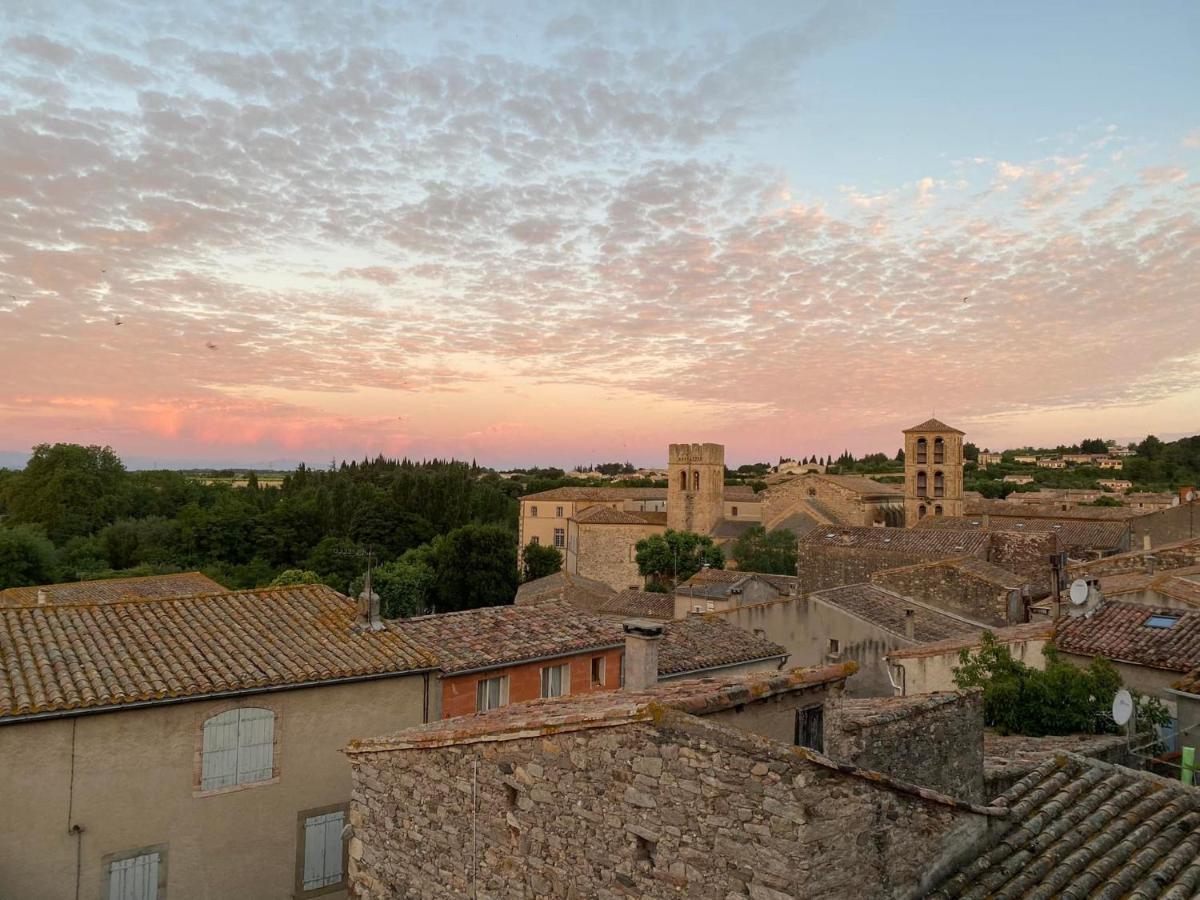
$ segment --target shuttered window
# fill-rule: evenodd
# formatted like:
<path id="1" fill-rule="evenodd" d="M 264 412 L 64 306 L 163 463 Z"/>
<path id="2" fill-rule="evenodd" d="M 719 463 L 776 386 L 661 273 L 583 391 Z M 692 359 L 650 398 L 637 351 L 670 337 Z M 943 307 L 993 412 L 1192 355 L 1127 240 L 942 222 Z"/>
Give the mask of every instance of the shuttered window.
<path id="1" fill-rule="evenodd" d="M 153 850 L 148 848 L 132 854 L 107 858 L 107 891 L 104 900 L 154 900 L 165 895 L 165 851 L 161 849 Z"/>
<path id="2" fill-rule="evenodd" d="M 343 879 L 343 847 L 342 834 L 345 813 L 342 809 L 304 819 L 304 839 L 303 852 L 302 889 L 307 891 L 340 884 Z"/>
<path id="3" fill-rule="evenodd" d="M 236 785 L 268 780 L 273 776 L 274 726 L 275 713 L 268 709 L 247 707 L 227 711 L 208 719 L 203 726 L 202 766 L 201 789 L 208 791 Z"/>

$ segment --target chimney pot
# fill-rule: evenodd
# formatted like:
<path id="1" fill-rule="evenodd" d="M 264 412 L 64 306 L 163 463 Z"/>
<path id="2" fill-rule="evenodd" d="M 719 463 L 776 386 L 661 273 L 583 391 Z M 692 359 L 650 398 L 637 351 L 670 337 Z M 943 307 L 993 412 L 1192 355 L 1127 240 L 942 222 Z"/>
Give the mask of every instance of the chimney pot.
<path id="1" fill-rule="evenodd" d="M 49 601 L 49 593 L 43 588 L 39 588 L 36 595 L 37 605 L 41 606 L 46 605 Z"/>
<path id="2" fill-rule="evenodd" d="M 643 691 L 655 686 L 658 681 L 658 665 L 659 643 L 663 637 L 665 629 L 661 622 L 645 619 L 632 619 L 623 623 L 625 638 L 625 688 L 630 691 Z"/>

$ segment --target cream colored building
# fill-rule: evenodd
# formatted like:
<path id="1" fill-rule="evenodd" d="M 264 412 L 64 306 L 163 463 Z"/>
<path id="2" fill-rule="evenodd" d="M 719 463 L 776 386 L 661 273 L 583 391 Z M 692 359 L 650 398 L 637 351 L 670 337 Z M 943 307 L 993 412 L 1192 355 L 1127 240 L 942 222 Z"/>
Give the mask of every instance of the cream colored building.
<path id="1" fill-rule="evenodd" d="M 345 897 L 345 844 L 342 833 L 352 785 L 343 749 L 355 736 L 390 732 L 441 716 L 432 659 L 404 636 L 389 629 L 372 630 L 367 611 L 323 585 L 3 610 L 5 633 L 13 643 L 0 645 L 0 790 L 5 812 L 0 829 L 0 895 L 6 898 L 106 900 Z"/>
<path id="2" fill-rule="evenodd" d="M 896 695 L 911 695 L 958 690 L 954 678 L 954 669 L 960 665 L 960 654 L 964 649 L 973 654 L 981 646 L 983 630 L 939 641 L 889 650 L 885 658 Z M 1014 659 L 1036 669 L 1045 669 L 1043 649 L 1051 639 L 1054 626 L 1049 620 L 994 629 L 990 631 L 998 643 L 1008 648 Z"/>
<path id="3" fill-rule="evenodd" d="M 1121 492 L 1130 490 L 1133 486 L 1131 481 L 1119 479 L 1110 479 L 1106 480 L 1101 480 L 1098 482 L 1101 487 L 1110 491 Z"/>
<path id="4" fill-rule="evenodd" d="M 1003 461 L 1003 457 L 1001 453 L 984 451 L 979 453 L 978 460 L 978 465 L 981 469 L 986 468 L 991 465 L 1000 465 Z"/>
<path id="5" fill-rule="evenodd" d="M 1098 457 L 1095 462 L 1096 466 L 1102 469 L 1121 470 L 1124 464 L 1122 459 L 1118 458 L 1112 458 Z"/>
<path id="6" fill-rule="evenodd" d="M 1065 469 L 1067 464 L 1063 459 L 1055 457 L 1041 457 L 1036 460 L 1036 464 L 1039 468 L 1054 469 Z"/>
<path id="7" fill-rule="evenodd" d="M 926 516 L 963 516 L 963 432 L 935 419 L 930 420 L 904 431 L 905 449 L 905 523 L 910 527 Z"/>
<path id="8" fill-rule="evenodd" d="M 1033 455 L 1018 455 L 1014 457 L 1014 463 L 1023 464 L 1033 465 L 1037 463 L 1038 458 Z"/>

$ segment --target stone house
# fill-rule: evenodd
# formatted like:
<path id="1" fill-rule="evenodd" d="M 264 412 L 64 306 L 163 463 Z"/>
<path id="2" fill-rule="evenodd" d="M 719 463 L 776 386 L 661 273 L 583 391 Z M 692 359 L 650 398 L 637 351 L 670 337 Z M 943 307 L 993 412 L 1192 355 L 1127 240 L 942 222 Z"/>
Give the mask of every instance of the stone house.
<path id="1" fill-rule="evenodd" d="M 770 529 L 788 526 L 798 513 L 804 513 L 813 524 L 834 524 L 856 526 L 886 525 L 902 527 L 904 522 L 903 491 L 900 485 L 884 483 L 860 476 L 846 475 L 802 474 L 796 477 L 777 482 L 761 494 L 763 524 Z"/>
<path id="2" fill-rule="evenodd" d="M 982 623 L 1001 626 L 1020 623 L 1028 620 L 1027 608 L 1033 597 L 1028 579 L 976 557 L 965 556 L 875 572 L 870 577 L 871 583 L 937 608 L 957 613 Z"/>
<path id="3" fill-rule="evenodd" d="M 1119 458 L 1106 458 L 1100 457 L 1095 459 L 1094 463 L 1097 467 L 1102 469 L 1121 470 L 1123 467 L 1123 460 Z"/>
<path id="4" fill-rule="evenodd" d="M 979 453 L 977 463 L 980 469 L 985 469 L 989 466 L 994 465 L 999 465 L 1003 463 L 1003 453 L 983 451 Z"/>
<path id="5" fill-rule="evenodd" d="M 974 515 L 923 522 L 918 529 L 978 530 L 996 534 L 1041 534 L 1054 536 L 1053 546 L 1045 553 L 1038 554 L 1037 569 L 1045 571 L 1048 554 L 1057 551 L 1067 552 L 1069 558 L 1077 560 L 1096 558 L 1128 551 L 1130 544 L 1130 529 L 1127 521 L 1094 519 L 1066 516 L 1058 518 L 1019 515 L 1020 510 L 1030 508 L 1017 504 L 1012 504 L 1012 515 L 999 516 L 991 514 Z M 1011 568 L 1011 564 L 993 560 L 1004 567 Z"/>
<path id="6" fill-rule="evenodd" d="M 1065 459 L 1054 457 L 1039 457 L 1036 461 L 1036 467 L 1048 469 L 1065 469 L 1067 465 Z"/>
<path id="7" fill-rule="evenodd" d="M 917 695 L 956 690 L 952 670 L 959 665 L 961 651 L 975 652 L 981 645 L 983 631 L 977 631 L 938 641 L 893 649 L 886 654 L 885 661 L 890 668 L 896 695 Z M 1054 623 L 1048 620 L 1034 622 L 989 630 L 997 642 L 1007 647 L 1015 659 L 1033 668 L 1042 669 L 1045 663 L 1042 651 L 1053 635 Z"/>
<path id="8" fill-rule="evenodd" d="M 564 566 L 570 573 L 604 583 L 617 590 L 643 587 L 644 579 L 639 572 L 636 557 L 636 543 L 655 534 L 662 534 L 666 529 L 666 513 L 627 512 L 602 506 L 589 508 L 566 522 L 567 544 Z"/>
<path id="9" fill-rule="evenodd" d="M 986 559 L 990 540 L 986 534 L 963 530 L 905 529 L 832 527 L 816 528 L 798 541 L 798 572 L 800 590 L 809 591 L 865 582 L 876 572 L 940 559 L 957 558 L 968 555 Z"/>
<path id="10" fill-rule="evenodd" d="M 0 792 L 9 813 L 0 829 L 0 893 L 12 898 L 219 897 L 345 897 L 342 827 L 350 793 L 350 772 L 339 750 L 355 734 L 390 731 L 438 718 L 438 697 L 432 682 L 436 661 L 410 640 L 372 620 L 370 609 L 323 586 L 299 586 L 172 598 L 118 599 L 0 608 Z"/>
<path id="11" fill-rule="evenodd" d="M 1070 578 L 1097 578 L 1107 591 L 1107 579 L 1113 576 L 1133 574 L 1150 574 L 1200 565 L 1200 537 L 1157 545 L 1153 548 L 1137 549 L 1103 558 L 1074 564 L 1069 567 Z"/>
<path id="12" fill-rule="evenodd" d="M 631 589 L 617 591 L 608 585 L 571 574 L 564 569 L 551 575 L 519 585 L 514 601 L 515 605 L 521 606 L 553 600 L 564 600 L 579 611 L 618 621 L 634 618 L 647 618 L 667 620 L 674 618 L 674 600 L 669 594 Z"/>
<path id="13" fill-rule="evenodd" d="M 1200 500 L 1192 500 L 1142 515 L 1130 520 L 1130 548 L 1148 549 L 1187 540 L 1200 539 Z"/>
<path id="14" fill-rule="evenodd" d="M 1002 480 L 1005 483 L 1022 485 L 1034 483 L 1035 478 L 1031 475 L 1009 474 L 1004 476 Z"/>
<path id="15" fill-rule="evenodd" d="M 704 568 L 676 587 L 673 599 L 673 618 L 683 618 L 692 613 L 703 613 L 726 609 L 732 606 L 765 602 L 776 599 L 789 593 L 779 579 L 739 570 Z"/>

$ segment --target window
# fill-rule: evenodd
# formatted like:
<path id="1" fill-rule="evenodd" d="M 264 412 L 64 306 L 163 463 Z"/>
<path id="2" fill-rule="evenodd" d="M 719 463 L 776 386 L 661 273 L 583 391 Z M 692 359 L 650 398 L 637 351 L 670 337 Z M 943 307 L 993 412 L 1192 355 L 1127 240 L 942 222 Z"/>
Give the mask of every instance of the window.
<path id="1" fill-rule="evenodd" d="M 935 439 L 933 451 L 933 460 L 935 464 L 944 464 L 944 451 L 945 447 L 943 439 L 939 437 Z"/>
<path id="2" fill-rule="evenodd" d="M 102 861 L 104 876 L 102 895 L 103 900 L 157 900 L 166 896 L 166 845 L 157 845 L 133 851 L 105 856 Z"/>
<path id="3" fill-rule="evenodd" d="M 538 508 L 535 504 L 530 507 L 530 517 L 538 517 Z"/>
<path id="4" fill-rule="evenodd" d="M 940 505 L 935 505 L 934 510 L 934 516 L 943 516 L 943 507 Z"/>
<path id="5" fill-rule="evenodd" d="M 297 872 L 297 892 L 295 896 L 310 897 L 344 888 L 344 875 L 346 867 L 346 843 L 342 837 L 346 814 L 344 804 L 301 812 L 298 818 L 299 822 Z"/>
<path id="6" fill-rule="evenodd" d="M 794 744 L 815 750 L 819 753 L 823 753 L 823 706 L 814 706 L 796 711 Z"/>
<path id="7" fill-rule="evenodd" d="M 738 515 L 738 508 L 737 506 L 733 506 L 732 508 L 731 506 L 731 513 L 732 517 L 737 517 Z"/>
<path id="8" fill-rule="evenodd" d="M 541 672 L 541 697 L 546 698 L 564 696 L 570 692 L 570 667 L 568 663 L 554 666 L 542 667 Z"/>
<path id="9" fill-rule="evenodd" d="M 1144 622 L 1147 627 L 1167 629 L 1172 627 L 1179 622 L 1180 616 L 1164 615 L 1152 615 Z"/>
<path id="10" fill-rule="evenodd" d="M 923 472 L 918 472 L 916 477 L 917 491 L 918 496 L 924 496 L 927 492 L 927 473 Z"/>
<path id="11" fill-rule="evenodd" d="M 693 471 L 693 491 L 699 491 L 700 487 L 700 473 L 697 471 Z"/>
<path id="12" fill-rule="evenodd" d="M 555 517 L 562 518 L 564 514 L 564 507 L 560 506 L 555 507 Z"/>
<path id="13" fill-rule="evenodd" d="M 939 471 L 934 474 L 934 493 L 935 497 L 944 497 L 944 477 L 943 473 Z"/>
<path id="14" fill-rule="evenodd" d="M 274 777 L 274 712 L 269 709 L 247 707 L 229 710 L 209 718 L 203 725 L 201 778 L 200 791 L 209 791 L 269 780 Z"/>
<path id="15" fill-rule="evenodd" d="M 540 536 L 535 535 L 530 538 L 530 543 L 534 545 L 540 545 Z"/>
<path id="16" fill-rule="evenodd" d="M 484 712 L 504 706 L 508 701 L 508 676 L 500 676 L 481 680 L 477 684 L 477 712 Z"/>
<path id="17" fill-rule="evenodd" d="M 838 639 L 830 638 L 828 641 L 828 654 L 831 656 L 838 656 L 840 653 L 840 644 Z"/>
<path id="18" fill-rule="evenodd" d="M 925 505 L 918 505 L 918 518 L 920 519 L 925 517 L 927 512 Z"/>
<path id="19" fill-rule="evenodd" d="M 603 686 L 605 678 L 605 659 L 602 657 L 593 657 L 591 660 L 591 682 L 592 686 Z"/>
<path id="20" fill-rule="evenodd" d="M 688 486 L 688 475 L 686 471 L 680 471 L 680 489 L 687 492 Z"/>
<path id="21" fill-rule="evenodd" d="M 561 528 L 554 528 L 554 546 L 561 549 L 561 548 L 565 547 L 565 530 Z"/>
<path id="22" fill-rule="evenodd" d="M 927 442 L 925 438 L 918 438 L 916 446 L 916 464 L 926 464 L 927 460 Z"/>

